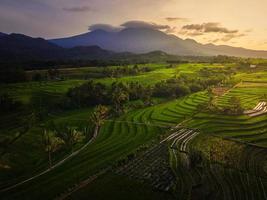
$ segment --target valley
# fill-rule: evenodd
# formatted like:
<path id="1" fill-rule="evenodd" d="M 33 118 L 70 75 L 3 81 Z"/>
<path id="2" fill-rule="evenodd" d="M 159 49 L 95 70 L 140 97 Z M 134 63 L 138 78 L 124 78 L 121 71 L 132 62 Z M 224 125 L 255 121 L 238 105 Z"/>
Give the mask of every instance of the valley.
<path id="1" fill-rule="evenodd" d="M 26 199 L 30 196 L 34 199 L 107 199 L 123 199 L 123 193 L 130 199 L 136 199 L 138 193 L 142 193 L 144 199 L 184 199 L 193 199 L 197 197 L 223 199 L 264 199 L 266 184 L 266 153 L 267 137 L 265 105 L 267 91 L 265 85 L 267 76 L 264 66 L 256 69 L 240 68 L 235 63 L 223 64 L 190 63 L 169 65 L 165 63 L 151 64 L 127 65 L 128 70 L 138 70 L 132 74 L 122 71 L 120 66 L 78 68 L 68 69 L 59 69 L 56 76 L 60 78 L 21 83 L 3 84 L 0 92 L 25 105 L 1 116 L 1 159 L 0 163 L 1 195 L 5 199 Z M 63 144 L 52 153 L 52 169 L 49 165 L 46 151 L 43 146 L 43 130 L 58 134 L 73 130 L 79 133 L 80 139 L 74 142 L 71 148 Z M 96 113 L 97 101 L 101 101 L 110 109 L 114 106 L 118 108 L 102 121 L 98 134 L 93 136 L 95 126 L 90 119 Z M 48 70 L 34 71 L 26 72 L 32 77 L 38 73 L 42 78 L 47 76 Z M 117 90 L 128 97 L 110 101 Z M 82 96 L 91 92 L 98 98 L 93 101 L 91 96 Z M 105 75 L 108 70 L 114 71 L 112 77 Z M 28 182 L 22 182 L 32 177 Z M 176 84 L 185 86 L 180 88 Z M 194 82 L 202 87 L 197 87 Z"/>

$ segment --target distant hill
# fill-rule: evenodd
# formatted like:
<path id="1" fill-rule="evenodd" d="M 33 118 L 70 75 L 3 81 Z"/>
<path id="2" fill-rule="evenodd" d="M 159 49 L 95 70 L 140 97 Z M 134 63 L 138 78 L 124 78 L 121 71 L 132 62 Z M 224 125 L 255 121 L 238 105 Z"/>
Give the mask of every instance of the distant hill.
<path id="1" fill-rule="evenodd" d="M 42 59 L 59 58 L 64 56 L 64 48 L 56 45 L 41 38 L 33 38 L 25 35 L 19 34 L 11 34 L 9 35 L 5 35 L 1 37 L 0 38 L 0 58 L 3 59 L 23 60 L 38 59 Z"/>
<path id="2" fill-rule="evenodd" d="M 180 61 L 184 60 L 183 56 L 199 56 L 222 55 L 229 55 L 251 57 L 260 57 L 267 58 L 267 51 L 256 51 L 226 46 L 217 46 L 212 44 L 202 45 L 193 40 L 183 40 L 175 36 L 166 34 L 160 31 L 149 29 L 138 29 L 126 29 L 122 31 L 110 33 L 102 30 L 98 30 L 69 38 L 56 40 L 46 40 L 42 38 L 35 38 L 20 34 L 8 34 L 0 33 L 0 63 L 31 63 L 34 61 L 58 61 L 62 62 L 67 61 L 84 60 L 121 61 L 125 63 L 134 62 L 143 62 L 172 61 Z M 114 50 L 105 50 L 107 49 L 116 49 Z"/>
<path id="3" fill-rule="evenodd" d="M 33 38 L 25 35 L 19 34 L 2 34 L 0 37 L 0 63 L 2 63 L 4 68 L 5 64 L 11 64 L 15 66 L 24 64 L 24 67 L 28 68 L 32 68 L 32 66 L 39 67 L 45 67 L 38 65 L 42 64 L 46 65 L 44 61 L 54 61 L 52 63 L 79 63 L 83 64 L 85 60 L 90 61 L 98 60 L 100 64 L 105 64 L 106 62 L 117 63 L 126 63 L 133 62 L 131 63 L 142 62 L 154 62 L 166 60 L 181 60 L 176 56 L 170 55 L 162 51 L 156 51 L 140 54 L 136 54 L 128 52 L 124 52 L 116 53 L 115 52 L 103 49 L 98 46 L 77 46 L 70 48 L 64 48 L 42 38 Z"/>
<path id="4" fill-rule="evenodd" d="M 62 47 L 70 48 L 77 46 L 89 46 L 96 45 L 102 48 L 113 51 L 118 52 L 122 52 L 145 53 L 158 50 L 171 54 L 186 56 L 209 56 L 224 55 L 242 57 L 258 57 L 267 58 L 267 51 L 260 51 L 252 50 L 241 48 L 222 45 L 206 44 L 200 44 L 193 40 L 189 39 L 184 40 L 176 36 L 167 34 L 158 30 L 145 28 L 127 28 L 117 32 L 110 32 L 103 30 L 96 30 L 76 36 L 64 38 L 49 40 L 52 42 Z"/>
<path id="5" fill-rule="evenodd" d="M 100 48 L 100 47 L 96 46 L 76 47 L 67 49 L 59 46 L 44 39 L 40 38 L 33 38 L 25 35 L 19 34 L 9 34 L 11 35 L 4 34 L 0 34 L 0 58 L 3 62 L 3 60 L 19 60 L 17 61 L 24 60 L 22 61 L 29 60 L 42 60 L 65 59 L 96 59 L 105 58 L 113 55 L 115 53 Z"/>
<path id="6" fill-rule="evenodd" d="M 0 32 L 0 37 L 6 36 L 7 34 Z"/>

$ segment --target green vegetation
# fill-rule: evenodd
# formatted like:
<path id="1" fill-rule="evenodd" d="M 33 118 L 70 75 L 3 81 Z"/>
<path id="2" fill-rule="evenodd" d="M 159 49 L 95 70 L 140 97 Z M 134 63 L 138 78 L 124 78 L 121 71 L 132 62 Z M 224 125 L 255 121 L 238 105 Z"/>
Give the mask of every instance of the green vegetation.
<path id="1" fill-rule="evenodd" d="M 3 199 L 49 199 L 62 196 L 70 191 L 69 199 L 104 199 L 108 198 L 115 199 L 137 199 L 139 191 L 144 199 L 191 199 L 198 196 L 204 199 L 265 199 L 266 178 L 267 114 L 252 117 L 244 112 L 253 109 L 258 103 L 267 101 L 267 73 L 263 70 L 264 66 L 254 69 L 242 67 L 238 64 L 164 63 L 162 64 L 146 64 L 123 66 L 59 69 L 55 71 L 41 70 L 26 72 L 34 81 L 1 85 L 0 103 L 5 106 L 5 113 L 1 111 L 0 130 L 1 157 L 0 162 L 0 188 L 6 188 L 49 169 L 73 153 L 82 149 L 79 153 L 48 172 L 7 191 L 0 192 Z M 136 175 L 147 177 L 154 173 L 153 168 L 162 169 L 166 168 L 153 164 L 164 152 L 168 152 L 167 163 L 172 170 L 175 181 L 169 186 L 167 191 L 162 192 L 153 180 L 146 178 L 139 180 Z M 83 181 L 92 179 L 91 183 L 79 188 Z M 124 175 L 117 173 L 118 169 L 126 167 Z M 130 167 L 132 163 L 137 163 L 133 173 Z M 164 141 L 157 152 L 152 150 Z M 145 164 L 149 169 L 142 172 Z M 162 162 L 166 165 L 166 156 Z"/>

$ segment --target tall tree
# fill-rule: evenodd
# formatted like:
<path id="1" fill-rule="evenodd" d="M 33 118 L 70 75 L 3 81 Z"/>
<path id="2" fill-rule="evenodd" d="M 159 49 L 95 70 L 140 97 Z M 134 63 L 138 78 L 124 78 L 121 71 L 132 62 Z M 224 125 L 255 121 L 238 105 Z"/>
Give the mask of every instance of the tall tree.
<path id="1" fill-rule="evenodd" d="M 56 152 L 64 143 L 64 141 L 60 138 L 55 136 L 55 133 L 51 131 L 44 129 L 43 134 L 43 145 L 45 150 L 48 154 L 49 167 L 51 168 L 52 166 L 52 153 Z"/>
<path id="2" fill-rule="evenodd" d="M 100 129 L 101 125 L 103 125 L 105 119 L 107 118 L 109 110 L 106 106 L 98 105 L 95 109 L 91 116 L 90 115 L 90 120 L 94 125 L 94 134 L 93 136 L 95 139 Z"/>
<path id="3" fill-rule="evenodd" d="M 241 103 L 240 98 L 236 97 L 237 96 L 232 96 L 229 100 L 229 102 L 231 113 L 235 114 L 239 114 L 243 113 L 243 109 Z"/>
<path id="4" fill-rule="evenodd" d="M 141 93 L 140 95 L 142 102 L 143 100 L 144 105 L 149 106 L 152 104 L 152 100 L 151 98 L 153 90 L 152 89 L 150 86 L 146 86 L 148 87 L 143 87 L 141 91 L 139 92 Z"/>
<path id="5" fill-rule="evenodd" d="M 83 139 L 83 135 L 82 132 L 78 131 L 77 129 L 73 127 L 69 127 L 69 126 L 65 124 L 63 125 L 55 128 L 56 136 L 63 140 L 66 146 L 73 152 L 73 146 L 77 143 Z"/>
<path id="6" fill-rule="evenodd" d="M 119 114 L 123 112 L 123 104 L 129 100 L 129 93 L 127 88 L 124 84 L 120 83 L 119 84 L 115 83 L 113 84 L 112 85 L 112 102 L 115 108 L 115 112 Z"/>

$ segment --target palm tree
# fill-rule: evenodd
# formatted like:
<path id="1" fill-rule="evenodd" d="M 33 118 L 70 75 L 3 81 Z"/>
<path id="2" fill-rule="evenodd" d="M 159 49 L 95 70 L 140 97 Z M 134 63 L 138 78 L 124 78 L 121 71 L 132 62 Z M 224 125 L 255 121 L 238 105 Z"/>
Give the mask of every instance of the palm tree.
<path id="1" fill-rule="evenodd" d="M 140 91 L 141 94 L 140 95 L 142 100 L 144 104 L 144 105 L 148 106 L 152 104 L 152 98 L 151 100 L 152 92 L 153 92 L 151 87 L 149 86 L 142 88 Z"/>
<path id="2" fill-rule="evenodd" d="M 57 151 L 64 143 L 64 141 L 60 138 L 55 136 L 54 132 L 50 131 L 48 131 L 45 129 L 44 128 L 43 135 L 43 145 L 45 149 L 45 150 L 48 154 L 49 166 L 51 169 L 52 165 L 52 157 L 51 159 L 52 153 L 53 153 Z"/>
<path id="3" fill-rule="evenodd" d="M 82 134 L 81 132 L 76 130 L 75 128 L 64 125 L 60 128 L 55 130 L 57 134 L 56 135 L 61 139 L 62 139 L 67 146 L 68 147 L 72 150 L 70 151 L 73 152 L 73 146 L 82 139 Z"/>
<path id="4" fill-rule="evenodd" d="M 95 108 L 95 110 L 90 117 L 90 120 L 94 125 L 95 126 L 93 138 L 97 138 L 96 137 L 101 126 L 104 122 L 105 119 L 107 118 L 109 109 L 105 106 L 99 105 Z"/>
<path id="5" fill-rule="evenodd" d="M 114 91 L 112 95 L 112 101 L 115 107 L 116 114 L 117 113 L 121 113 L 123 110 L 123 103 L 129 100 L 129 95 L 126 91 L 119 89 L 118 89 Z"/>

